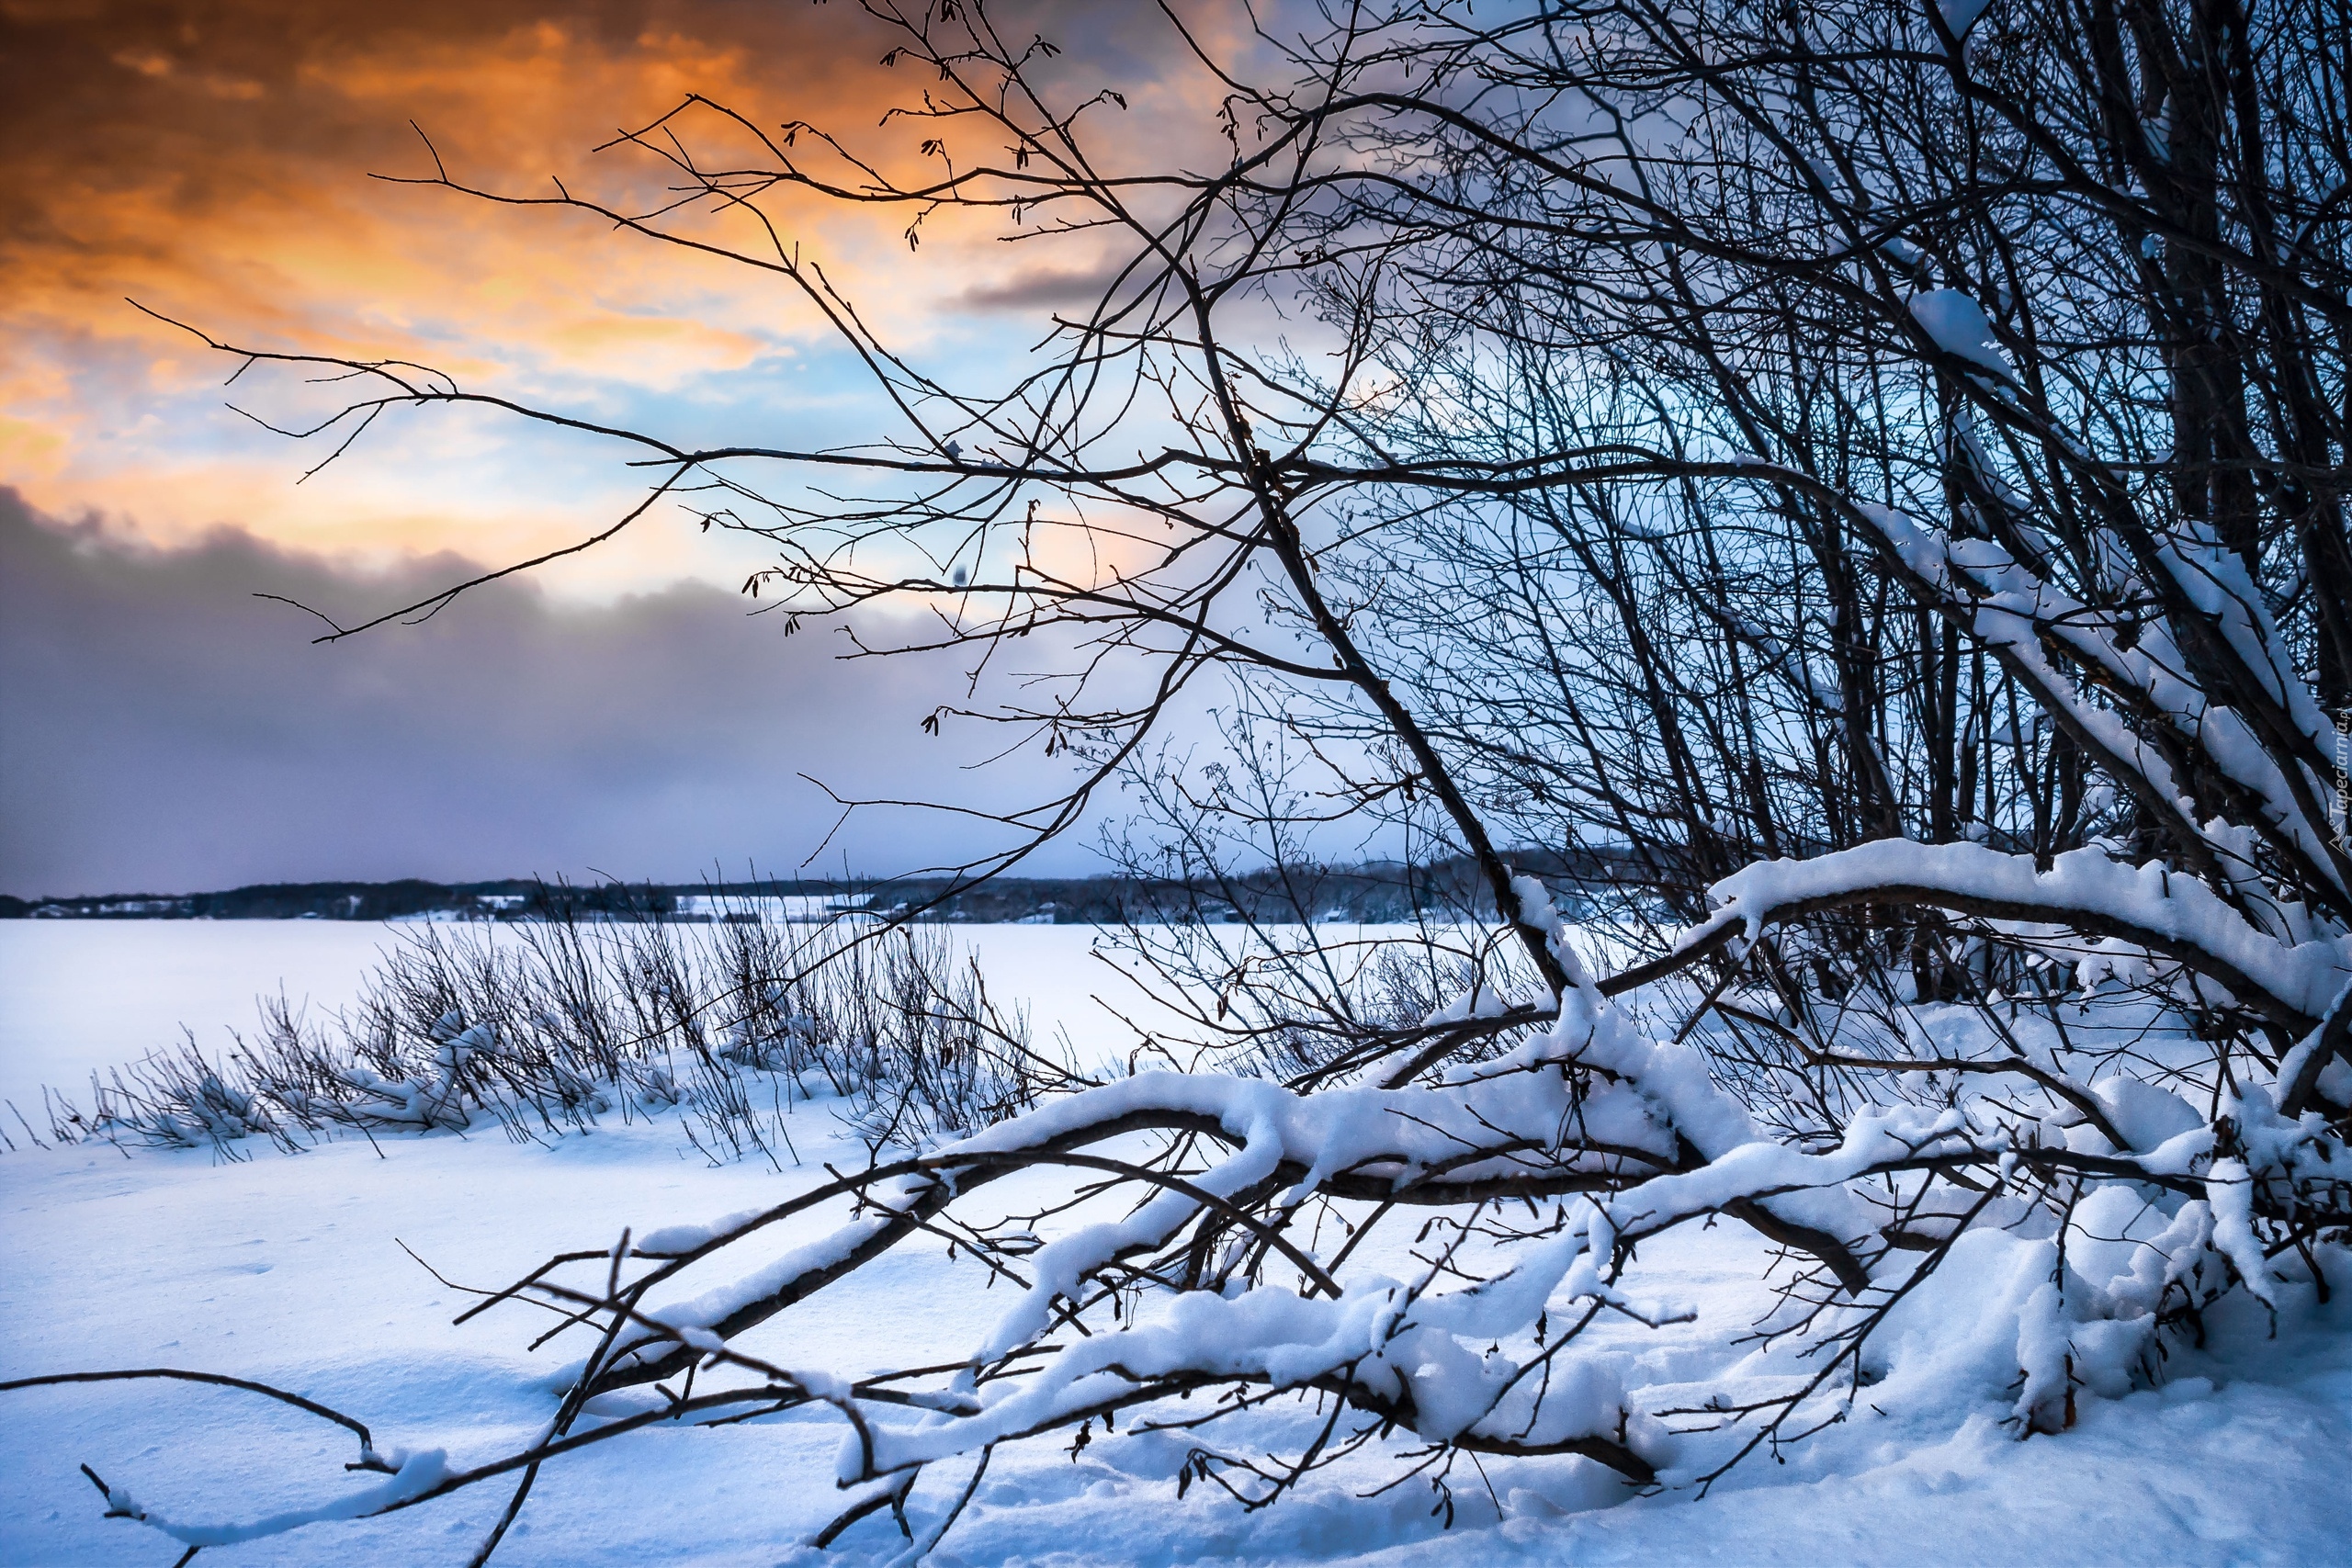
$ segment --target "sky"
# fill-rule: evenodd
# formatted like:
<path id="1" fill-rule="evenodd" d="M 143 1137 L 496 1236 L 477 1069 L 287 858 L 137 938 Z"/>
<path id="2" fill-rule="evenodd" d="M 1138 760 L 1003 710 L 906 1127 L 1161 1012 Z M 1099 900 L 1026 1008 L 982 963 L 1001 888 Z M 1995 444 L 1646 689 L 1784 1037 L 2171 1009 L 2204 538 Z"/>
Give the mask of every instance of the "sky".
<path id="1" fill-rule="evenodd" d="M 963 691 L 951 665 L 838 660 L 842 639 L 816 631 L 792 639 L 735 591 L 767 551 L 661 509 L 605 547 L 409 626 L 327 646 L 272 592 L 361 618 L 468 574 L 601 531 L 637 494 L 609 452 L 481 416 L 395 420 L 331 468 L 228 406 L 289 420 L 308 407 L 299 386 L 223 382 L 235 366 L 157 314 L 244 345 L 424 361 L 476 388 L 699 442 L 754 438 L 804 448 L 894 434 L 889 415 L 806 305 L 771 279 L 610 232 L 573 214 L 504 208 L 378 178 L 429 169 L 422 130 L 456 175 L 504 191 L 545 192 L 552 178 L 625 198 L 651 190 L 643 156 L 590 150 L 698 91 L 771 126 L 792 118 L 841 127 L 880 160 L 912 159 L 920 128 L 876 123 L 910 85 L 878 62 L 889 41 L 854 5 L 781 0 L 617 0 L 583 5 L 422 0 L 389 6 L 283 1 L 0 0 L 0 890 L 24 896 L 210 888 L 266 880 L 608 874 L 671 879 L 750 864 L 786 875 L 823 842 L 822 870 L 881 874 L 962 856 L 971 829 L 949 818 L 862 813 L 842 832 L 812 774 L 835 790 L 1002 804 L 1067 782 L 1065 767 L 1021 759 L 985 775 L 961 766 L 1002 737 L 925 738 L 920 718 Z M 902 214 L 785 208 L 786 236 L 845 285 L 892 345 L 949 376 L 1000 372 L 1102 264 L 1083 238 L 1046 252 L 943 221 L 910 250 Z M 996 8 L 1064 44 L 1063 70 L 1124 85 L 1139 127 L 1198 118 L 1191 87 L 1161 76 L 1167 46 L 1151 7 L 1112 1 Z M 1075 843 L 1042 863 L 1066 871 L 1091 863 Z"/>

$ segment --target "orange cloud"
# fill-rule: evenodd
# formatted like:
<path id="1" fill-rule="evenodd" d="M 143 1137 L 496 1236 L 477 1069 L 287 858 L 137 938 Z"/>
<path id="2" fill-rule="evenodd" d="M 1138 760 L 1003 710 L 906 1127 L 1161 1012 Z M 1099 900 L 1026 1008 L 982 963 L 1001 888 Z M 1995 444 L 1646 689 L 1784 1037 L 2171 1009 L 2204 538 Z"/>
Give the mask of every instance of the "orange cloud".
<path id="1" fill-rule="evenodd" d="M 308 460 L 223 414 L 210 389 L 232 367 L 123 303 L 126 295 L 241 342 L 433 362 L 473 384 L 529 391 L 607 381 L 656 389 L 793 353 L 817 328 L 774 288 L 649 245 L 595 238 L 584 226 L 366 178 L 369 172 L 415 173 L 430 167 L 408 121 L 432 127 L 455 170 L 493 187 L 539 189 L 559 170 L 576 178 L 587 148 L 671 107 L 689 92 L 794 99 L 798 113 L 839 112 L 859 91 L 844 52 L 854 12 L 624 4 L 547 12 L 511 3 L 328 6 L 278 0 L 237 5 L 7 4 L 0 178 L 15 197 L 0 219 L 0 462 L 41 506 L 130 510 L 150 533 L 182 537 L 230 517 L 291 542 L 532 549 L 579 531 L 586 507 L 473 495 L 459 483 L 436 506 L 411 473 L 319 506 L 332 481 L 298 497 L 288 482 Z M 627 487 L 610 484 L 590 502 L 616 502 Z"/>
<path id="2" fill-rule="evenodd" d="M 316 454 L 295 450 L 219 409 L 225 363 L 122 302 L 127 295 L 240 342 L 434 363 L 470 384 L 578 406 L 707 387 L 754 367 L 802 366 L 825 337 L 823 325 L 784 281 L 604 231 L 580 215 L 512 209 L 365 176 L 432 167 L 408 121 L 426 127 L 453 174 L 500 191 L 547 191 L 551 176 L 648 205 L 661 199 L 662 166 L 629 148 L 592 159 L 586 150 L 700 92 L 769 125 L 800 118 L 861 131 L 876 155 L 912 168 L 921 127 L 876 127 L 881 107 L 921 86 L 876 64 L 887 41 L 855 6 L 741 6 L 723 0 L 596 0 L 559 8 L 515 0 L 409 0 L 401 6 L 322 6 L 311 0 L 0 0 L 0 185 L 18 194 L 0 215 L 0 473 L 47 511 L 127 511 L 153 536 L 186 538 L 223 519 L 307 548 L 459 550 L 473 556 L 516 556 L 577 536 L 627 506 L 633 481 L 575 446 L 502 452 L 503 434 L 469 427 L 385 438 L 368 464 L 291 484 Z M 988 221 L 933 220 L 918 256 L 904 241 L 905 209 L 822 208 L 786 197 L 771 206 L 778 223 L 854 289 L 869 325 L 913 346 L 956 315 L 1042 314 L 1079 296 L 1099 264 L 1087 243 L 1003 247 Z M 1149 7 L 1078 6 L 1057 20 L 1087 39 L 1111 39 Z M 795 430 L 807 411 L 852 389 L 788 383 L 774 419 Z M 1183 86 L 1146 87 L 1137 120 L 1185 110 Z M 756 234 L 741 213 L 692 220 L 742 243 Z M 704 122 L 713 152 L 747 150 Z M 614 553 L 643 571 L 645 546 Z"/>

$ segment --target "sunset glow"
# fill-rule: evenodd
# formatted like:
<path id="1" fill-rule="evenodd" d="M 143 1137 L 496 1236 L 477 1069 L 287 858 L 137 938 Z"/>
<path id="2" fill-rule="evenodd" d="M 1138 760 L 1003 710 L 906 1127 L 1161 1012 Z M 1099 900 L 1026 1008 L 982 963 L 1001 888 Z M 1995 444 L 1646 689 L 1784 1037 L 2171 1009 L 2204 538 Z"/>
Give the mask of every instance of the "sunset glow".
<path id="1" fill-rule="evenodd" d="M 783 279 L 675 251 L 561 213 L 508 208 L 384 179 L 430 174 L 428 135 L 454 177 L 505 194 L 547 195 L 555 178 L 627 204 L 659 201 L 660 166 L 639 149 L 592 150 L 701 93 L 766 126 L 804 119 L 869 136 L 868 156 L 913 159 L 914 130 L 876 131 L 879 108 L 908 85 L 876 64 L 876 33 L 854 7 L 679 4 L 548 9 L 513 5 L 368 8 L 255 4 L 150 7 L 8 0 L 11 135 L 0 160 L 14 201 L 0 260 L 0 323 L 12 345 L 0 372 L 0 463 L 32 504 L 55 516 L 96 512 L 155 542 L 183 541 L 226 522 L 288 545 L 370 559 L 442 548 L 482 558 L 534 553 L 602 525 L 633 492 L 601 454 L 479 419 L 377 433 L 352 459 L 298 487 L 317 454 L 272 436 L 224 407 L 228 361 L 127 300 L 238 344 L 428 363 L 469 386 L 696 439 L 707 433 L 808 446 L 864 437 L 865 378 L 842 372 L 826 327 Z M 898 345 L 946 358 L 1027 343 L 1057 295 L 1087 282 L 1085 249 L 1064 244 L 1049 261 L 942 220 L 911 250 L 899 209 L 804 211 L 787 198 L 768 205 L 807 257 L 854 286 L 862 314 Z M 694 540 L 673 514 L 618 548 L 550 576 L 552 586 L 599 595 L 683 572 L 737 581 L 745 555 Z M 713 234 L 743 244 L 750 226 L 718 220 Z M 244 407 L 291 419 L 265 394 Z"/>

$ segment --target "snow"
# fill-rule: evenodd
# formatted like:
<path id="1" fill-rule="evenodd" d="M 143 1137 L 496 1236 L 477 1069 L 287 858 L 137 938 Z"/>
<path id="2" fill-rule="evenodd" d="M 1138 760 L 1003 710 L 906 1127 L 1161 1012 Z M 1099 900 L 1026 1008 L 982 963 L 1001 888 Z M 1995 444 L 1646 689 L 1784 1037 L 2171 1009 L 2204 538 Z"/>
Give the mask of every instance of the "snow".
<path id="1" fill-rule="evenodd" d="M 303 1526 L 331 1520 L 347 1520 L 423 1494 L 442 1482 L 449 1473 L 443 1450 L 433 1450 L 403 1457 L 393 1475 L 382 1483 L 322 1502 L 248 1521 L 198 1523 L 167 1517 L 140 1506 L 127 1491 L 109 1488 L 106 1495 L 108 1506 L 178 1541 L 197 1547 L 232 1545 L 284 1534 Z"/>
<path id="2" fill-rule="evenodd" d="M 176 1044 L 182 1022 L 193 1027 L 208 1053 L 228 1044 L 227 1026 L 249 1031 L 256 1017 L 255 998 L 284 988 L 290 1001 L 332 1007 L 351 1000 L 383 948 L 397 939 L 380 924 L 338 921 L 0 920 L 0 1099 L 13 1100 L 36 1121 L 41 1084 L 85 1093 L 88 1073 Z"/>
<path id="3" fill-rule="evenodd" d="M 1742 919 L 1752 936 L 1776 910 L 1868 886 L 1927 888 L 1971 899 L 2130 930 L 2195 950 L 2240 974 L 2312 1019 L 2321 1017 L 2352 975 L 2352 937 L 2287 943 L 2256 930 L 2193 877 L 2172 874 L 2160 864 L 2129 866 L 2094 846 L 2056 856 L 2048 871 L 2037 871 L 2030 859 L 1972 844 L 1919 845 L 1904 840 L 1883 840 L 1810 859 L 1758 863 L 1716 884 L 1711 891 L 1720 907 L 1708 927 Z"/>
<path id="4" fill-rule="evenodd" d="M 2004 381 L 2014 382 L 2018 379 L 2006 354 L 1992 333 L 1990 323 L 1981 306 L 1963 293 L 1950 289 L 1934 289 L 1916 294 L 1909 302 L 1910 313 L 1935 344 L 1944 351 L 1987 370 Z"/>
<path id="5" fill-rule="evenodd" d="M 1859 1122 L 1843 1147 L 1808 1155 L 1759 1140 L 1687 1048 L 1643 1041 L 1580 987 L 1537 1052 L 1571 1052 L 1636 1084 L 1589 1102 L 1636 1143 L 1668 1122 L 1717 1158 L 1707 1169 L 1573 1209 L 1569 1224 L 1485 1288 L 1432 1290 L 1399 1313 L 1400 1281 L 1422 1277 L 1402 1245 L 1366 1247 L 1337 1302 L 1272 1289 L 1193 1296 L 1034 1378 L 989 1385 L 985 1424 L 1006 1434 L 1087 1401 L 1109 1365 L 1195 1364 L 1204 1345 L 1290 1383 L 1374 1348 L 1425 1405 L 1430 1431 L 1475 1428 L 1500 1396 L 1477 1352 L 1542 1306 L 1615 1293 L 1648 1321 L 1604 1315 L 1554 1372 L 1559 1430 L 1624 1431 L 1676 1488 L 1634 1501 L 1618 1477 L 1584 1458 L 1486 1459 L 1456 1474 L 1450 1531 L 1419 1482 L 1370 1497 L 1394 1460 L 1351 1458 L 1256 1514 L 1208 1485 L 1177 1488 L 1193 1441 L 1230 1452 L 1297 1446 L 1314 1428 L 1313 1405 L 1276 1401 L 1245 1424 L 1193 1437 L 1117 1427 L 1073 1455 L 1066 1434 L 997 1448 L 935 1561 L 944 1563 L 1552 1563 L 1710 1560 L 1765 1563 L 2321 1562 L 2341 1554 L 2341 1458 L 2352 1445 L 2352 1256 L 2324 1251 L 2335 1304 L 2290 1278 L 2265 1279 L 2271 1309 L 2235 1292 L 2209 1312 L 2207 1349 L 2174 1348 L 2154 1387 L 2130 1369 L 2145 1349 L 2153 1240 L 2179 1258 L 2242 1245 L 2246 1163 L 2213 1160 L 2202 1198 L 2151 1203 L 2129 1182 L 2098 1187 L 2071 1216 L 2062 1276 L 2054 1235 L 1973 1230 L 1869 1343 L 1871 1383 L 1847 1419 L 1773 1459 L 1760 1452 L 1699 1499 L 1690 1484 L 1730 1438 L 1650 1413 L 1787 1388 L 1815 1368 L 1737 1338 L 1771 1310 L 1763 1241 L 1730 1224 L 1648 1236 L 1624 1280 L 1607 1284 L 1592 1265 L 1668 1201 L 1710 1202 L 1733 1187 L 1827 1181 L 1894 1137 L 1917 1143 L 1958 1126 L 1945 1111 L 1905 1111 Z M 350 1434 L 245 1394 L 177 1385 L 93 1385 L 0 1394 L 0 1564 L 169 1561 L 168 1542 L 105 1510 L 81 1463 L 178 1540 L 235 1540 L 199 1560 L 247 1563 L 463 1562 L 506 1495 L 487 1485 L 377 1520 L 341 1520 L 365 1500 L 515 1448 L 544 1427 L 571 1348 L 525 1349 L 538 1323 L 519 1307 L 450 1325 L 467 1300 L 409 1257 L 463 1284 L 503 1284 L 556 1248 L 605 1248 L 628 1227 L 656 1251 L 696 1247 L 862 1155 L 818 1108 L 799 1111 L 800 1171 L 700 1161 L 664 1121 L 601 1129 L 540 1147 L 437 1131 L 216 1164 L 199 1151 L 120 1153 L 102 1145 L 0 1156 L 8 1267 L 0 1270 L 0 1379 L 69 1369 L 175 1365 L 266 1380 L 359 1416 L 401 1473 L 345 1475 Z M 825 1406 L 716 1431 L 655 1427 L 549 1465 L 497 1561 L 517 1564 L 883 1562 L 905 1546 L 884 1513 L 822 1554 L 793 1549 L 833 1512 L 843 1423 Z M 924 1359 L 955 1360 L 1037 1303 L 983 1289 L 979 1267 L 922 1236 L 729 1343 L 828 1380 Z M 1391 1090 L 1288 1098 L 1274 1086 L 1147 1074 L 1097 1094 L 1204 1109 L 1231 1123 L 1242 1145 L 1202 1186 L 1246 1184 L 1282 1152 L 1334 1165 L 1398 1138 Z M 994 989 L 1092 1039 L 1082 931 L 1047 927 L 982 932 Z M 2100 1085 L 2099 1099 L 2135 1149 L 2206 1135 L 2196 1110 L 2155 1089 Z M 770 1276 L 839 1241 L 848 1207 L 832 1203 L 763 1228 L 735 1260 Z M 1151 1207 L 1072 1215 L 1026 1264 L 1041 1280 L 1156 1221 Z M 1452 1085 L 1465 1118 L 1555 1114 L 1539 1075 Z M 288 970 L 278 931 L 252 929 L 244 968 L 212 937 L 220 995 L 274 968 L 325 995 L 334 973 Z M 2252 1089 L 2238 1110 L 2249 1161 L 2281 1164 L 2293 1130 Z M 957 1421 L 897 1413 L 876 1439 L 911 1452 L 972 1439 Z M 949 1460 L 908 1501 L 918 1535 L 933 1527 L 975 1467 Z M 158 952 L 152 926 L 60 926 L 99 953 Z M 1023 1171 L 989 1190 L 999 1213 L 1031 1207 L 1057 1179 Z M 1803 888 L 1769 869 L 1727 893 L 1731 907 Z M 695 1317 L 655 1304 L 704 1351 L 721 1348 Z M 2018 1439 L 2023 1425 L 2063 1426 L 2069 1375 L 2078 1380 L 2073 1427 Z"/>
<path id="6" fill-rule="evenodd" d="M 1163 1435 L 1102 1435 L 1074 1461 L 1062 1442 L 1001 1450 L 941 1562 L 976 1563 L 1261 1562 L 1404 1564 L 1666 1562 L 1693 1555 L 1745 1562 L 2286 1562 L 2328 1561 L 2339 1538 L 2340 1459 L 2352 1440 L 2352 1358 L 2341 1291 L 2334 1309 L 2290 1299 L 2275 1342 L 2259 1321 L 2213 1325 L 2212 1351 L 2176 1356 L 2163 1389 L 2082 1402 L 2075 1429 L 2020 1443 L 2001 1423 L 2018 1398 L 1996 1330 L 1972 1340 L 1890 1338 L 1873 1413 L 1734 1474 L 1702 1502 L 1682 1492 L 1637 1502 L 1589 1461 L 1484 1461 L 1502 1509 L 1472 1483 L 1451 1533 L 1438 1529 L 1425 1488 L 1364 1501 L 1365 1472 L 1346 1472 L 1253 1516 L 1205 1486 L 1174 1496 L 1184 1442 Z M 528 1435 L 547 1416 L 553 1355 L 526 1356 L 516 1322 L 447 1325 L 460 1301 L 407 1258 L 395 1235 L 455 1280 L 502 1280 L 553 1245 L 596 1244 L 628 1223 L 670 1223 L 770 1198 L 793 1179 L 684 1162 L 662 1130 L 637 1127 L 537 1149 L 439 1134 L 216 1167 L 200 1155 L 67 1151 L 0 1160 L 0 1190 L 16 1262 L 0 1287 L 13 1332 L 0 1376 L 67 1366 L 183 1364 L 287 1383 L 370 1422 L 381 1445 L 445 1446 L 458 1463 Z M 345 1479 L 345 1433 L 281 1416 L 224 1391 L 17 1393 L 0 1428 L 0 1562 L 61 1564 L 136 1562 L 138 1526 L 105 1518 L 78 1462 L 174 1519 L 260 1518 L 357 1494 L 383 1478 Z M 790 1559 L 788 1547 L 839 1504 L 830 1478 L 840 1426 L 811 1418 L 700 1432 L 653 1430 L 549 1468 L 499 1560 L 518 1564 L 876 1562 L 902 1544 L 886 1522 L 860 1526 L 831 1553 Z M 1655 1333 L 1628 1323 L 1632 1400 L 1673 1398 L 1726 1369 L 1702 1359 L 1703 1336 L 1758 1313 L 1757 1245 L 1720 1230 L 1646 1243 L 1647 1273 L 1695 1304 L 1699 1322 Z M 946 1304 L 956 1272 L 935 1248 L 905 1258 L 857 1294 L 821 1294 L 795 1311 L 792 1359 L 856 1369 L 890 1351 L 958 1341 L 971 1327 Z M 331 1555 L 390 1565 L 461 1562 L 503 1500 L 483 1488 L 379 1521 L 318 1524 L 220 1553 L 230 1563 L 311 1563 Z M 1938 1275 L 1902 1331 L 2036 1283 L 2047 1258 L 1989 1233 L 1986 1257 Z M 940 1504 L 922 1488 L 912 1507 L 919 1529 Z"/>
<path id="7" fill-rule="evenodd" d="M 1992 0 L 1939 0 L 1939 9 L 1942 20 L 1955 39 L 1964 39 L 1981 17 L 1990 6 Z"/>
<path id="8" fill-rule="evenodd" d="M 2103 706 L 2085 701 L 2050 665 L 2040 639 L 2052 635 L 2105 671 L 2117 684 L 2141 692 L 2154 708 L 2172 715 L 2182 732 L 2195 735 L 2220 770 L 2266 801 L 2267 817 L 2329 875 L 2330 856 L 2278 767 L 2235 712 L 2211 703 L 2182 673 L 2188 666 L 2162 624 L 2124 629 L 2112 612 L 2093 610 L 2010 556 L 1993 539 L 1953 540 L 1895 509 L 1866 502 L 1856 506 L 1909 568 L 1935 588 L 1949 592 L 1959 579 L 1977 601 L 1973 618 L 1976 634 L 2036 675 L 2037 697 L 2138 771 L 2159 800 L 2170 805 L 2182 794 L 2163 754 Z M 2192 600 L 2211 614 L 2240 655 L 2317 747 L 2328 730 L 2312 693 L 2278 662 L 2276 628 L 2235 555 L 2214 545 L 2207 529 L 2204 543 L 2189 550 L 2167 544 L 2163 559 Z M 1994 485 L 2006 491 L 1970 435 L 1962 435 L 1973 464 Z M 2241 880 L 2241 892 L 2263 902 L 2256 878 Z M 2307 778 L 2305 787 L 2324 795 L 2319 780 Z M 2243 863 L 2243 848 L 2226 850 Z M 2218 848 L 2225 833 L 2211 831 Z"/>

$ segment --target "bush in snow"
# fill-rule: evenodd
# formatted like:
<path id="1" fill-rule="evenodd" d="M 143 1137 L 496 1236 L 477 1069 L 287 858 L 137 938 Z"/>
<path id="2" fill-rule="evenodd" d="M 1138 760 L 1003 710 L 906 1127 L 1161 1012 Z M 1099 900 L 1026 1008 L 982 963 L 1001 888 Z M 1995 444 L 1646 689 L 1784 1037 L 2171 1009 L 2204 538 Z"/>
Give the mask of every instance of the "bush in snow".
<path id="1" fill-rule="evenodd" d="M 1067 1070 L 1031 1050 L 1024 1020 L 993 1006 L 975 965 L 956 954 L 937 928 L 878 929 L 729 920 L 713 924 L 579 920 L 560 903 L 548 919 L 511 925 L 422 925 L 399 936 L 351 1010 L 313 1023 L 280 998 L 265 999 L 261 1029 L 214 1060 L 187 1042 L 93 1080 L 89 1111 L 52 1092 L 49 1118 L 55 1138 L 237 1151 L 243 1140 L 260 1137 L 289 1151 L 333 1132 L 461 1130 L 494 1122 L 514 1139 L 546 1139 L 604 1119 L 676 1113 L 689 1140 L 713 1158 L 787 1158 L 786 1110 L 813 1098 L 828 1101 L 876 1146 L 908 1146 L 971 1131 L 1029 1106 Z"/>

